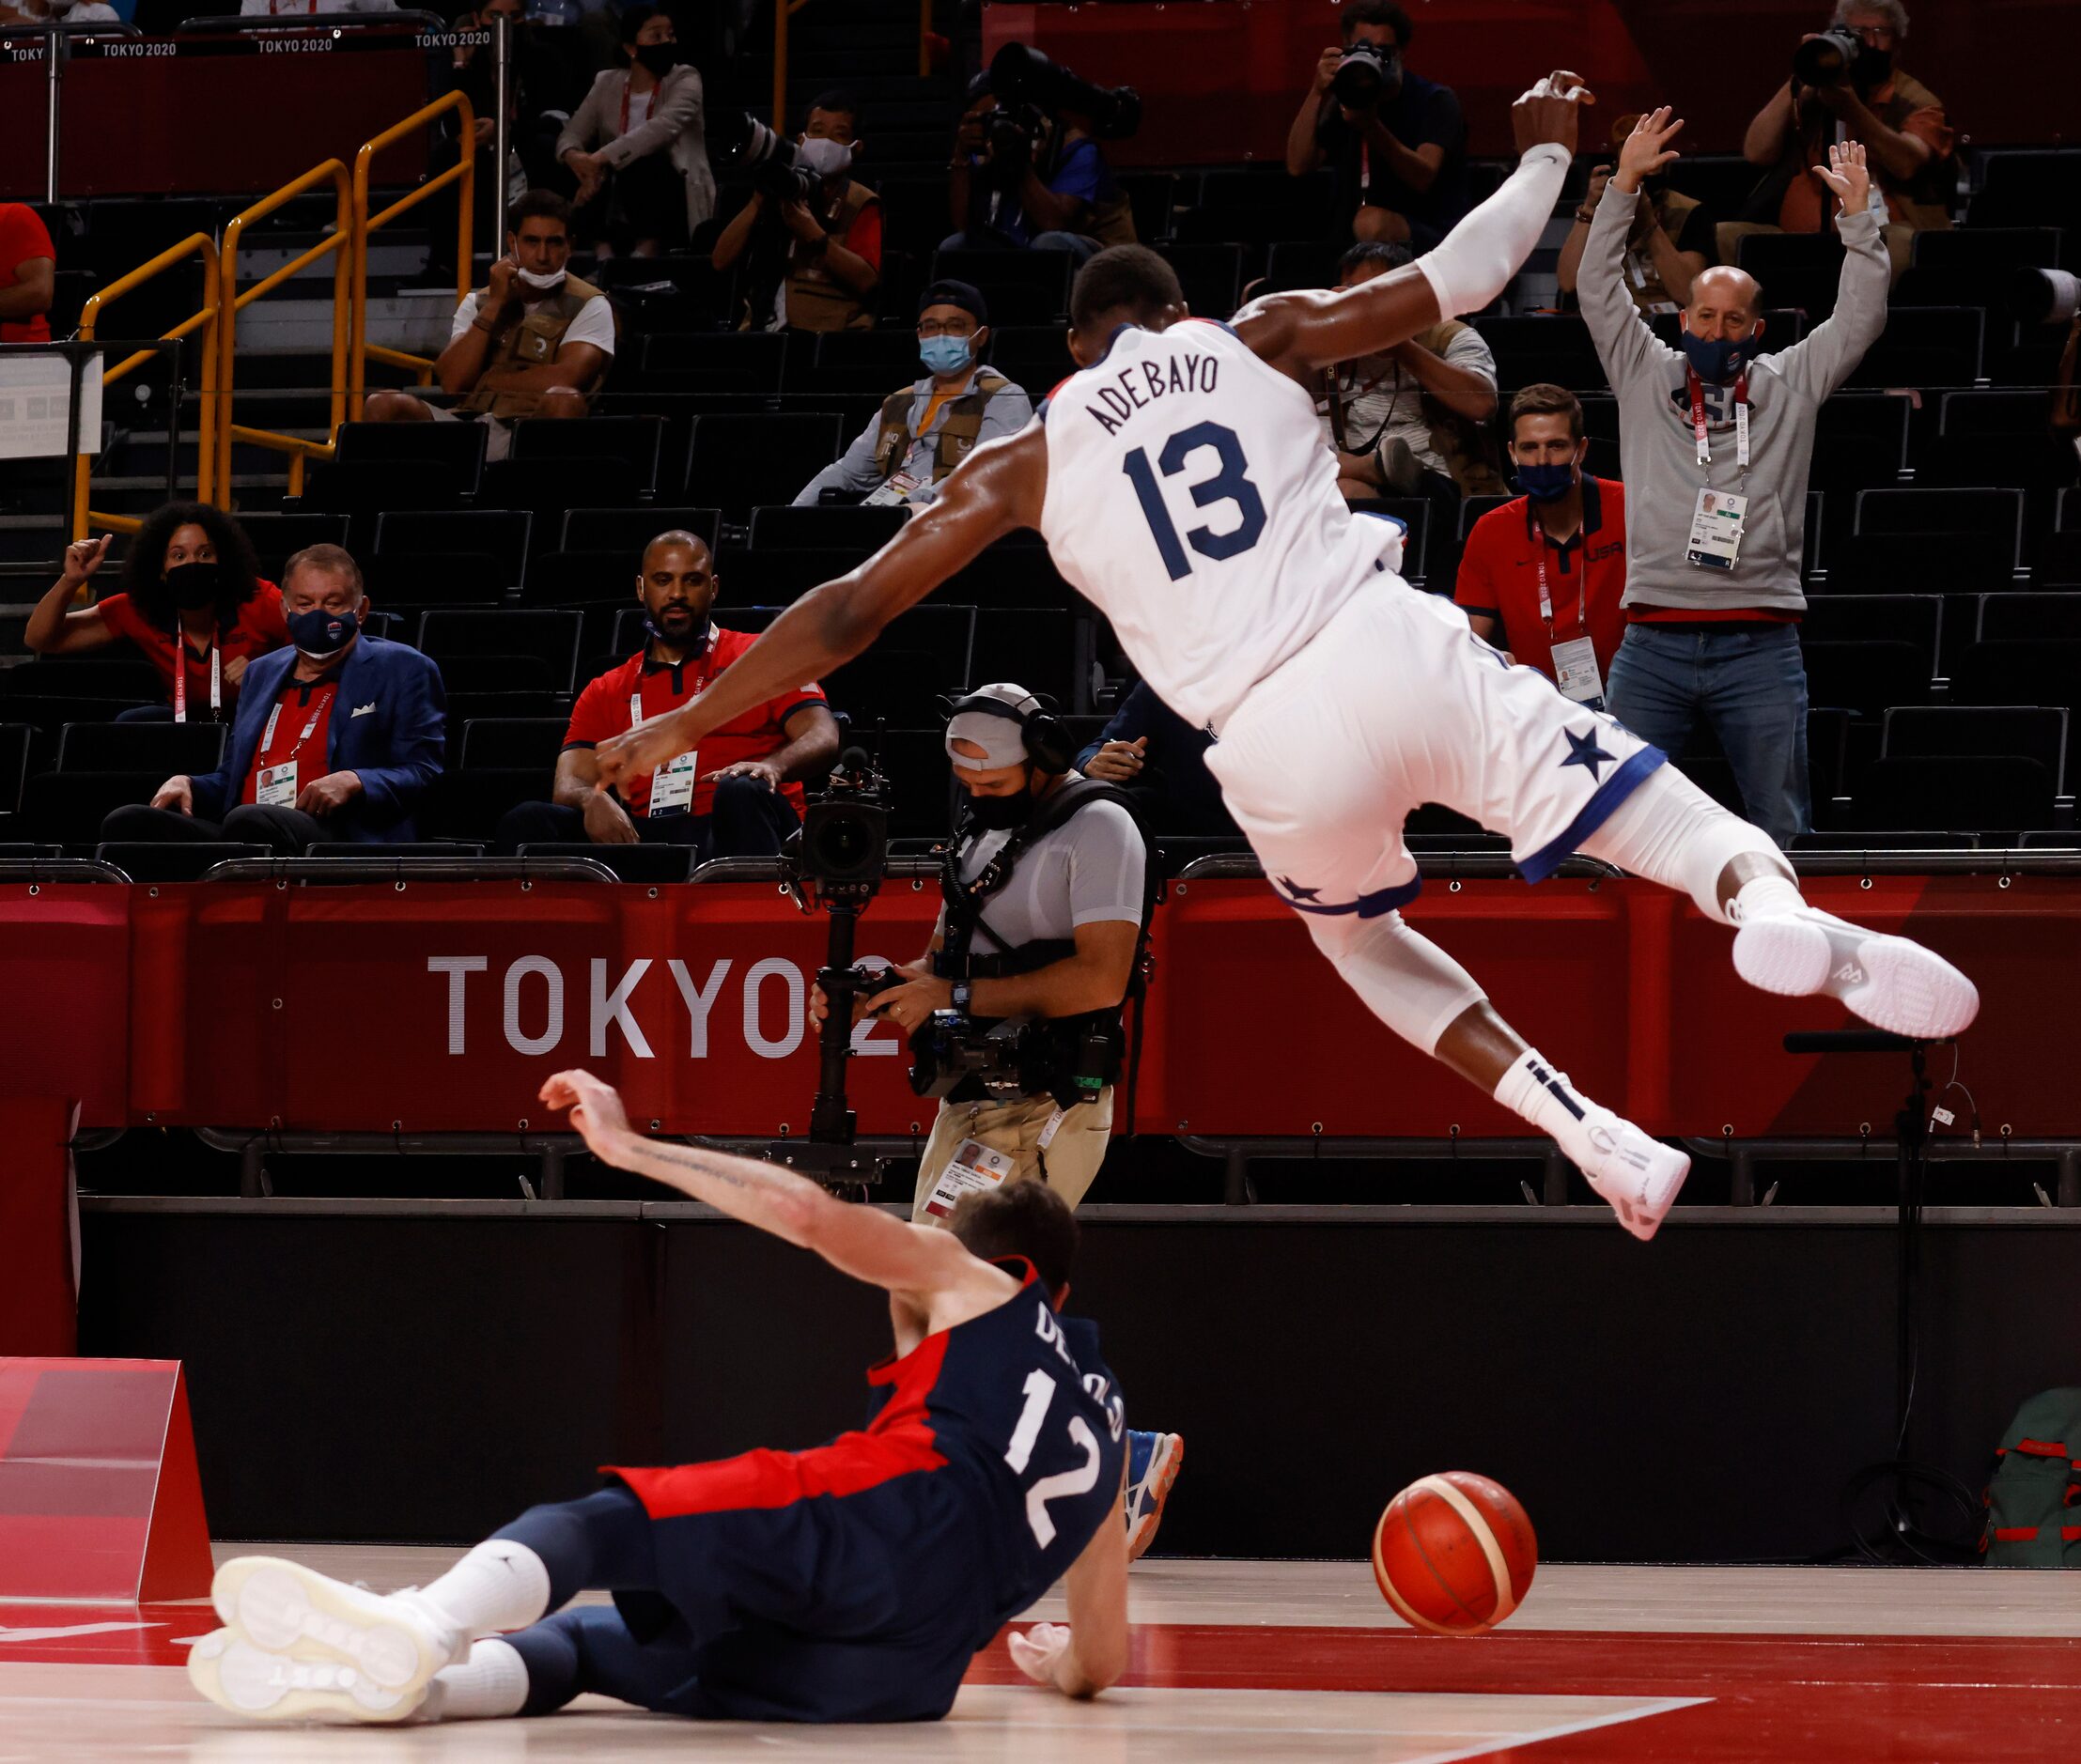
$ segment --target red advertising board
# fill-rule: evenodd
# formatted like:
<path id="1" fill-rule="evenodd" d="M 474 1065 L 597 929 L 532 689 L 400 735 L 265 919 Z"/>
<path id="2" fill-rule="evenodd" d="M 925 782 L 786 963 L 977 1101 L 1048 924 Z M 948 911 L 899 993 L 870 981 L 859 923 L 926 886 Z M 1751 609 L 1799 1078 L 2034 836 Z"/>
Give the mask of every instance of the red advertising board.
<path id="1" fill-rule="evenodd" d="M 827 929 L 763 884 L 667 888 L 502 882 L 365 886 L 0 887 L 0 958 L 14 985 L 0 1041 L 18 1094 L 82 1097 L 84 1126 L 143 1124 L 420 1133 L 552 1131 L 536 1091 L 550 1071 L 582 1063 L 621 1085 L 639 1126 L 743 1138 L 802 1133 L 815 1082 L 815 1044 L 806 1007 Z M 1895 1060 L 1786 1056 L 1782 1032 L 1848 1023 L 1832 1000 L 1780 1000 L 1745 987 L 1729 960 L 1730 933 L 1685 901 L 1645 884 L 1560 878 L 1532 890 L 1512 880 L 1432 881 L 1408 916 L 1474 972 L 1505 1015 L 1583 1087 L 1659 1134 L 1883 1136 L 1903 1077 Z M 1520 1124 L 1382 1029 L 1310 944 L 1305 928 L 1258 880 L 1186 880 L 1158 912 L 1134 1123 L 1141 1131 L 1217 1136 L 1435 1137 L 1521 1135 Z M 2081 878 L 1809 878 L 1809 897 L 1850 918 L 1917 936 L 1958 960 L 1980 985 L 1984 1009 L 1958 1056 L 1988 1131 L 2029 1137 L 2081 1134 L 2081 1095 L 2068 1083 L 2055 1001 L 2081 977 Z M 849 1084 L 863 1134 L 903 1136 L 930 1116 L 908 1086 L 906 1050 L 885 1027 L 860 1035 Z M 898 880 L 860 923 L 860 952 L 911 960 L 925 947 L 936 906 L 932 893 Z"/>

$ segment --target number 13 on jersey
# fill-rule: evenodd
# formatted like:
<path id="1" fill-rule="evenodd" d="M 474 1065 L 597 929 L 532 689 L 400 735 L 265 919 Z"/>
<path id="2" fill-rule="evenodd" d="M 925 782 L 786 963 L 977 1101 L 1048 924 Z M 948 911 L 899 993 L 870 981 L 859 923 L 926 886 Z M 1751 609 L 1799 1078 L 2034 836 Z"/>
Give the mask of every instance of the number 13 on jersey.
<path id="1" fill-rule="evenodd" d="M 1132 484 L 1170 578 L 1175 581 L 1190 574 L 1194 566 L 1186 548 L 1213 561 L 1223 561 L 1249 550 L 1259 543 L 1268 518 L 1260 490 L 1248 475 L 1248 465 L 1238 435 L 1226 426 L 1204 421 L 1173 434 L 1160 450 L 1153 466 L 1145 448 L 1136 448 L 1126 455 L 1122 467 Z M 1211 523 L 1189 528 L 1181 535 L 1166 505 L 1158 477 L 1175 477 L 1185 470 L 1188 458 L 1203 448 L 1214 451 L 1219 470 L 1188 486 L 1193 503 L 1202 510 L 1219 503 L 1233 503 L 1237 515 L 1234 524 L 1218 531 Z"/>

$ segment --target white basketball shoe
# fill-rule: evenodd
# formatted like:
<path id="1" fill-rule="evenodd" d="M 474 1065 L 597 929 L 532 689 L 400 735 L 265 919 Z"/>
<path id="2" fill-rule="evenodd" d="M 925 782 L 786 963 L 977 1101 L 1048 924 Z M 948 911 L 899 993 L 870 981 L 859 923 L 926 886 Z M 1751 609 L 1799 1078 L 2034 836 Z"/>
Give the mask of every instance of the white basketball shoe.
<path id="1" fill-rule="evenodd" d="M 469 1637 L 441 1611 L 414 1591 L 380 1596 L 277 1557 L 235 1558 L 218 1569 L 212 1584 L 212 1603 L 225 1627 L 194 1645 L 188 1673 L 196 1689 L 222 1708 L 255 1718 L 289 1720 L 329 1714 L 361 1722 L 400 1722 L 418 1710 L 436 1673 L 468 1654 Z"/>
<path id="2" fill-rule="evenodd" d="M 1653 1238 L 1679 1194 L 1691 1166 L 1688 1154 L 1655 1140 L 1609 1109 L 1591 1103 L 1581 1122 L 1556 1138 L 1596 1192 L 1612 1206 L 1624 1229 L 1642 1242 Z"/>
<path id="3" fill-rule="evenodd" d="M 1907 938 L 1873 932 L 1807 905 L 1791 911 L 1746 918 L 1733 942 L 1733 962 L 1742 979 L 1761 990 L 1791 997 L 1825 993 L 1840 1000 L 1864 1020 L 1887 1031 L 1922 1040 L 1942 1040 L 1962 1032 L 1976 1017 L 1980 997 L 1972 982 L 1947 960 Z"/>

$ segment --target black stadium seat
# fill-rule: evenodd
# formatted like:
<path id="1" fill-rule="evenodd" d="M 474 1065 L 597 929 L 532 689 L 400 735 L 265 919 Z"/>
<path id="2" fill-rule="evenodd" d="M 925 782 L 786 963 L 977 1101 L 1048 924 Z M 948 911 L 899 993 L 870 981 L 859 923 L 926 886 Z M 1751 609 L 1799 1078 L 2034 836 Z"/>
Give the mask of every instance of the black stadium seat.
<path id="1" fill-rule="evenodd" d="M 2060 231 L 2051 226 L 2008 227 L 1975 226 L 1958 229 L 1927 229 L 1914 234 L 1910 267 L 1894 289 L 1893 300 L 1898 305 L 1944 305 L 1995 308 L 2006 305 L 2011 283 L 2019 268 L 2056 266 L 2060 244 Z"/>
<path id="2" fill-rule="evenodd" d="M 1734 263 L 1759 281 L 1767 308 L 1796 307 L 1805 311 L 1811 322 L 1819 323 L 1833 311 L 1844 253 L 1833 234 L 1748 234 L 1738 240 Z"/>
<path id="3" fill-rule="evenodd" d="M 2004 757 L 1890 758 L 1874 761 L 1856 781 L 1847 821 L 1851 828 L 1883 829 L 2011 829 L 2049 827 L 2054 808 L 2054 779 L 2047 767 L 2033 759 Z"/>
<path id="4" fill-rule="evenodd" d="M 633 559 L 658 533 L 677 529 L 693 533 L 714 549 L 718 543 L 721 511 L 714 507 L 643 505 L 573 509 L 565 516 L 561 534 L 561 548 L 567 550 L 623 551 Z"/>
<path id="5" fill-rule="evenodd" d="M 695 846 L 665 843 L 636 843 L 611 845 L 577 842 L 529 843 L 520 847 L 519 855 L 529 859 L 585 859 L 608 868 L 623 884 L 673 885 L 688 882 L 699 852 Z"/>
<path id="6" fill-rule="evenodd" d="M 1902 395 L 1838 394 L 1819 406 L 1808 484 L 1813 488 L 1852 490 L 1893 486 L 1905 463 L 1913 400 Z"/>
<path id="7" fill-rule="evenodd" d="M 1856 500 L 1855 534 L 1969 534 L 1982 541 L 1995 564 L 2012 569 L 2021 556 L 2025 492 L 2012 487 L 1917 487 L 1861 490 Z"/>
<path id="8" fill-rule="evenodd" d="M 1486 316 L 1474 320 L 1474 327 L 1487 344 L 1496 362 L 1499 386 L 1507 393 L 1533 383 L 1551 382 L 1576 391 L 1603 390 L 1608 385 L 1585 320 L 1576 315 Z"/>
<path id="9" fill-rule="evenodd" d="M 372 549 L 361 562 L 372 595 L 380 600 L 414 606 L 495 604 L 522 581 L 534 518 L 529 512 L 476 509 L 462 511 L 385 511 L 375 516 Z"/>
<path id="10" fill-rule="evenodd" d="M 121 702 L 153 701 L 162 697 L 161 678 L 150 663 L 120 649 L 86 657 L 44 657 L 0 671 L 0 704 L 47 698 L 99 699 Z"/>
<path id="11" fill-rule="evenodd" d="M 1850 388 L 1922 387 L 1971 387 L 1980 374 L 1985 318 L 1980 307 L 1898 307 L 1889 312 L 1884 333 L 1866 353 L 1846 383 Z"/>
<path id="12" fill-rule="evenodd" d="M 833 706 L 851 714 L 856 730 L 864 730 L 880 720 L 893 727 L 919 727 L 943 717 L 940 696 L 961 691 L 978 680 L 971 672 L 976 613 L 973 609 L 924 603 L 900 613 L 868 650 L 822 680 Z"/>
<path id="13" fill-rule="evenodd" d="M 644 341 L 641 379 L 653 390 L 677 392 L 778 394 L 782 387 L 784 361 L 790 339 L 783 333 L 654 333 Z"/>
<path id="14" fill-rule="evenodd" d="M 271 848 L 261 844 L 229 842 L 138 841 L 97 843 L 93 854 L 96 859 L 115 865 L 135 882 L 145 884 L 197 882 L 219 862 L 269 859 L 274 855 Z"/>
<path id="15" fill-rule="evenodd" d="M 789 356 L 789 378 L 803 389 L 823 392 L 857 392 L 884 396 L 917 380 L 923 372 L 915 331 L 905 329 L 829 332 L 813 338 L 814 349 L 798 349 Z"/>
<path id="16" fill-rule="evenodd" d="M 54 769 L 59 772 L 158 772 L 161 780 L 178 774 L 211 773 L 221 762 L 230 725 L 197 721 L 179 723 L 170 721 L 97 722 L 68 724 L 59 733 Z"/>
<path id="17" fill-rule="evenodd" d="M 435 609 L 422 613 L 416 645 L 441 666 L 453 689 L 501 689 L 493 683 L 509 677 L 523 681 L 529 675 L 507 668 L 505 658 L 537 660 L 546 672 L 546 684 L 555 691 L 570 691 L 582 615 L 569 610 L 506 608 L 489 611 Z M 449 673 L 451 664 L 467 662 L 472 657 L 486 662 L 492 680 L 483 685 L 457 686 Z"/>
<path id="18" fill-rule="evenodd" d="M 546 510 L 561 499 L 565 507 L 590 505 L 609 499 L 622 503 L 659 492 L 667 421 L 660 415 L 620 414 L 517 423 L 509 459 L 489 469 L 506 493 L 505 506 Z M 511 497 L 515 488 L 527 492 L 518 501 Z"/>
<path id="19" fill-rule="evenodd" d="M 789 413 L 766 415 L 701 415 L 693 423 L 688 496 L 694 503 L 720 507 L 725 519 L 745 520 L 755 505 L 787 503 L 842 451 L 841 418 L 834 413 Z"/>
<path id="20" fill-rule="evenodd" d="M 31 837 L 70 846 L 89 846 L 98 843 L 102 819 L 118 806 L 148 803 L 169 774 L 156 770 L 46 772 L 29 778 L 23 794 L 22 817 Z"/>
<path id="21" fill-rule="evenodd" d="M 280 582 L 287 558 L 301 550 L 317 544 L 331 544 L 349 549 L 350 518 L 345 514 L 318 513 L 241 512 L 238 520 L 253 545 L 262 578 Z"/>
<path id="22" fill-rule="evenodd" d="M 972 285 L 983 294 L 994 324 L 1049 324 L 1066 319 L 1072 264 L 1067 252 L 963 250 L 940 250 L 934 256 L 930 279 L 956 279 Z"/>
<path id="23" fill-rule="evenodd" d="M 1896 707 L 1885 713 L 1880 750 L 1881 758 L 2008 756 L 2035 760 L 2053 775 L 2057 789 L 2063 776 L 2071 717 L 2067 706 L 1975 706 L 1947 704 Z"/>
<path id="24" fill-rule="evenodd" d="M 1927 656 L 1916 643 L 1884 639 L 1845 642 L 1809 642 L 1803 647 L 1809 706 L 1846 709 L 1874 716 L 1894 705 L 1922 704 L 1928 699 L 1931 683 Z"/>
<path id="25" fill-rule="evenodd" d="M 1945 628 L 1944 596 L 1933 595 L 1846 595 L 1809 594 L 1801 627 L 1802 642 L 1857 642 L 1878 640 L 1913 644 L 1923 662 L 1922 675 L 1925 684 L 1940 672 L 1939 659 Z"/>
<path id="26" fill-rule="evenodd" d="M 903 529 L 909 516 L 903 507 L 880 505 L 824 506 L 765 505 L 753 509 L 750 525 L 751 548 L 754 553 L 767 549 L 782 549 L 839 550 L 863 555 L 880 548 Z"/>
<path id="27" fill-rule="evenodd" d="M 1161 255 L 1170 262 L 1180 282 L 1189 311 L 1197 317 L 1225 320 L 1234 314 L 1242 295 L 1244 255 L 1240 247 L 1232 244 L 1167 242 L 1157 248 Z"/>
<path id="28" fill-rule="evenodd" d="M 537 766 L 546 776 L 553 770 L 568 723 L 564 718 L 474 719 L 465 724 L 458 756 L 459 766 L 466 769 Z"/>
<path id="29" fill-rule="evenodd" d="M 380 510 L 394 504 L 401 484 L 410 483 L 412 503 L 423 508 L 458 504 L 481 489 L 489 430 L 474 421 L 373 423 L 357 421 L 340 425 L 335 460 L 311 466 L 303 503 L 312 510 Z"/>
<path id="30" fill-rule="evenodd" d="M 30 750 L 35 730 L 28 725 L 20 723 L 0 724 L 0 813 L 12 813 L 19 806 L 27 773 Z"/>

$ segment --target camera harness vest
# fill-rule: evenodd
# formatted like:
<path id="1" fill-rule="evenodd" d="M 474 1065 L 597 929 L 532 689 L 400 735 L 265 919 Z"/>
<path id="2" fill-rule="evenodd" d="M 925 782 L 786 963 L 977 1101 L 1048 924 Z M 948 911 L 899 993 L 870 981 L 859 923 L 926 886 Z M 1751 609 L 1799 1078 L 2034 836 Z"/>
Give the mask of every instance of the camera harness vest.
<path id="1" fill-rule="evenodd" d="M 987 405 L 1010 381 L 990 367 L 979 367 L 968 391 L 944 404 L 945 416 L 937 435 L 931 482 L 940 482 L 968 456 L 975 444 Z M 875 469 L 884 482 L 902 467 L 912 440 L 909 429 L 911 409 L 917 395 L 912 387 L 893 394 L 882 405 L 879 419 L 880 428 L 874 459 Z"/>
<path id="2" fill-rule="evenodd" d="M 564 335 L 588 301 L 600 295 L 601 290 L 567 273 L 565 282 L 554 292 L 526 307 L 522 315 L 499 330 L 493 336 L 484 365 L 485 373 L 546 365 L 555 360 Z M 489 389 L 480 375 L 479 383 L 455 407 L 459 410 L 487 413 L 501 418 L 530 416 L 541 400 L 538 393 Z M 486 295 L 479 294 L 476 316 L 482 315 Z"/>
<path id="3" fill-rule="evenodd" d="M 1019 859 L 1042 839 L 1064 826 L 1083 808 L 1099 801 L 1115 801 L 1141 826 L 1132 799 L 1116 786 L 1091 779 L 1071 781 L 1045 799 L 971 881 L 960 876 L 961 852 L 966 842 L 959 832 L 942 853 L 941 893 L 947 915 L 942 949 L 934 959 L 935 972 L 943 978 L 972 981 L 1028 973 L 1076 954 L 1076 944 L 1071 939 L 1038 939 L 1014 947 L 999 936 L 984 916 L 984 905 L 1007 885 Z M 1076 1047 L 1089 1035 L 1101 1034 L 1110 1044 L 1102 1081 L 1116 1082 L 1128 1046 L 1122 1009 L 1116 1007 L 1047 1022 L 1056 1049 L 1049 1059 L 1048 1086 L 1064 1108 L 1086 1099 L 1075 1091 Z M 1163 895 L 1159 866 L 1145 836 L 1143 902 L 1126 996 L 1136 1002 L 1138 1023 L 1151 967 L 1147 944 L 1154 910 Z M 1132 1117 L 1141 1040 L 1138 1032 L 1126 1061 L 1129 1121 Z M 1000 947 L 995 954 L 972 955 L 969 950 L 978 929 L 986 932 Z"/>

